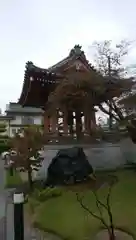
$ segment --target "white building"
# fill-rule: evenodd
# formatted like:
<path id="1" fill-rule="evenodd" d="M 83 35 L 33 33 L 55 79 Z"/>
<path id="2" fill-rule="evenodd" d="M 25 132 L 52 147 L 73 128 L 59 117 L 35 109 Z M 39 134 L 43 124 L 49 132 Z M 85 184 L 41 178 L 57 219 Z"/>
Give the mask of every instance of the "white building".
<path id="1" fill-rule="evenodd" d="M 43 115 L 44 111 L 43 110 L 39 108 L 27 107 L 23 107 L 20 105 L 12 102 L 6 105 L 6 112 L 5 110 L 6 115 L 2 116 L 0 116 L 0 123 L 3 119 L 4 122 L 6 122 L 7 128 L 7 135 L 11 137 L 13 137 L 19 130 L 19 129 L 29 125 L 33 125 L 42 126 L 43 124 Z"/>

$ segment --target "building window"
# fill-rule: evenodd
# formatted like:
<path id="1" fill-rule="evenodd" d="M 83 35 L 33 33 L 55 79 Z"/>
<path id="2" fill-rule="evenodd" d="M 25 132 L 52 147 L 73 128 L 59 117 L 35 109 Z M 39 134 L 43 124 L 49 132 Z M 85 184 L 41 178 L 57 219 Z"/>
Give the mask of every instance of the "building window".
<path id="1" fill-rule="evenodd" d="M 16 133 L 16 129 L 12 129 L 12 134 L 15 135 Z"/>
<path id="2" fill-rule="evenodd" d="M 34 124 L 34 120 L 33 117 L 23 116 L 22 119 L 22 125 L 33 125 Z"/>

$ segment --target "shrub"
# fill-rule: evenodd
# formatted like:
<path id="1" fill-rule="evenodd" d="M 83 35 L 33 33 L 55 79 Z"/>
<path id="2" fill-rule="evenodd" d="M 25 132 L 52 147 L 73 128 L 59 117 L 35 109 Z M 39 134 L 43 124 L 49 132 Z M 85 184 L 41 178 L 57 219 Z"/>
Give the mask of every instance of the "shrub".
<path id="1" fill-rule="evenodd" d="M 53 198 L 58 197 L 62 195 L 62 190 L 59 188 L 49 188 L 49 187 L 45 189 L 41 191 L 41 190 L 36 189 L 33 193 L 32 195 L 33 197 L 34 198 L 38 201 L 43 202 L 51 198 Z"/>
<path id="2" fill-rule="evenodd" d="M 127 169 L 134 169 L 132 170 L 136 171 L 136 162 L 131 161 L 127 161 L 127 163 L 125 165 Z"/>
<path id="3" fill-rule="evenodd" d="M 9 137 L 8 135 L 2 135 L 1 138 L 3 139 L 7 139 L 8 141 Z"/>
<path id="4" fill-rule="evenodd" d="M 45 184 L 43 180 L 35 180 L 34 183 L 34 189 L 37 189 L 41 191 L 43 190 Z"/>
<path id="5" fill-rule="evenodd" d="M 21 185 L 22 184 L 22 180 L 19 173 L 18 172 L 14 170 L 13 172 L 13 176 L 11 176 L 9 170 L 6 171 L 5 187 L 8 188 L 14 188 Z"/>
<path id="6" fill-rule="evenodd" d="M 9 151 L 10 147 L 8 144 L 3 144 L 5 143 L 2 144 L 1 142 L 0 147 L 0 155 L 2 152 Z"/>

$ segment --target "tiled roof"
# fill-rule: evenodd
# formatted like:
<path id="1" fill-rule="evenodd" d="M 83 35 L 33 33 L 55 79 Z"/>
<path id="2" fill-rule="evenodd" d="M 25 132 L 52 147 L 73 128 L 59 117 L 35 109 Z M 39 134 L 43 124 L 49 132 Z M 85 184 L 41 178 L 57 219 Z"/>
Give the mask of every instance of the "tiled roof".
<path id="1" fill-rule="evenodd" d="M 0 115 L 0 120 L 13 120 L 15 118 L 11 115 L 7 116 L 8 115 Z"/>
<path id="2" fill-rule="evenodd" d="M 67 68 L 67 63 L 71 64 L 72 63 L 78 59 L 84 64 L 87 69 L 95 71 L 95 69 L 88 62 L 84 53 L 81 49 L 81 46 L 77 45 L 75 45 L 73 49 L 72 48 L 68 56 L 56 64 L 47 69 L 40 68 L 36 66 L 31 62 L 27 62 L 26 67 L 23 86 L 21 95 L 20 96 L 18 103 L 22 105 L 23 106 L 33 106 L 39 108 L 39 107 L 44 108 L 47 100 L 48 100 L 48 96 L 51 91 L 54 91 L 55 86 L 56 88 L 56 83 L 60 83 L 58 82 L 62 79 L 64 79 L 63 70 L 63 66 Z"/>
<path id="3" fill-rule="evenodd" d="M 16 103 L 12 103 L 8 104 L 5 112 L 10 113 L 14 112 L 18 112 L 31 113 L 29 112 L 33 113 L 37 113 L 42 114 L 43 112 L 44 111 L 40 108 L 30 107 L 22 107 L 20 104 Z"/>
<path id="4" fill-rule="evenodd" d="M 91 66 L 86 58 L 84 51 L 83 52 L 80 45 L 75 45 L 73 49 L 71 49 L 69 55 L 65 58 L 54 65 L 48 68 L 49 71 L 54 71 L 59 68 L 66 64 L 74 59 L 79 59 L 83 62 L 84 62 L 86 66 L 87 64 L 90 69 L 94 69 L 93 66 Z"/>

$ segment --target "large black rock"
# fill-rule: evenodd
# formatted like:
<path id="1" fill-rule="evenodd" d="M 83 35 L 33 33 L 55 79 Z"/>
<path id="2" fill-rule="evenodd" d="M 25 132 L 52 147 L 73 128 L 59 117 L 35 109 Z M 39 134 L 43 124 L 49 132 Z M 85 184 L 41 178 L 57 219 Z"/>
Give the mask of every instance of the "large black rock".
<path id="1" fill-rule="evenodd" d="M 58 151 L 57 155 L 53 158 L 51 163 L 48 168 L 47 177 L 47 185 L 55 185 L 68 184 L 72 184 L 76 182 L 80 182 L 84 181 L 88 179 L 90 174 L 93 173 L 93 169 L 91 165 L 90 165 L 82 148 L 74 147 L 73 148 L 63 149 L 59 151 Z"/>

